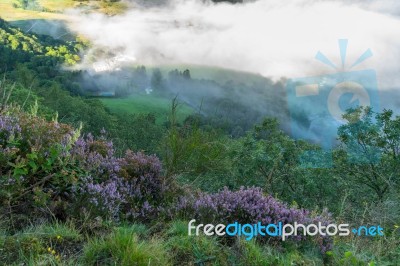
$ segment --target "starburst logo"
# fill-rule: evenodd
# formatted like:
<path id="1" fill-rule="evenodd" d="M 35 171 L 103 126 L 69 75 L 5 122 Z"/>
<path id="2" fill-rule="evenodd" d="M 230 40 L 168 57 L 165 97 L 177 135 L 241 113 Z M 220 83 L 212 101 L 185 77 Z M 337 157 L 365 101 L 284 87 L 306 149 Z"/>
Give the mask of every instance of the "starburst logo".
<path id="1" fill-rule="evenodd" d="M 348 41 L 347 39 L 339 39 L 338 44 L 339 42 L 339 47 L 341 60 L 342 64 L 342 71 L 346 70 L 345 69 L 345 65 L 347 53 Z M 316 59 L 338 71 L 339 71 L 339 68 L 327 58 L 324 54 L 319 51 L 318 51 L 315 57 Z M 349 70 L 353 68 L 361 63 L 367 59 L 373 56 L 372 50 L 368 48 L 350 67 Z"/>
<path id="2" fill-rule="evenodd" d="M 360 106 L 370 106 L 370 100 L 368 92 L 359 83 L 352 81 L 344 81 L 344 82 L 337 84 L 331 91 L 328 97 L 328 109 L 333 118 L 340 122 L 344 122 L 342 117 L 345 110 L 351 107 Z M 315 58 L 321 62 L 329 66 L 338 71 L 344 71 L 347 69 L 345 67 L 347 51 L 348 41 L 347 39 L 339 39 L 339 46 L 340 54 L 342 65 L 340 69 L 334 64 L 322 53 L 318 51 Z M 373 55 L 371 49 L 367 49 L 349 68 L 350 70 L 372 56 Z M 351 99 L 347 101 L 348 103 L 346 107 L 341 101 L 341 97 L 345 97 L 345 99 L 347 94 L 347 99 L 351 95 Z"/>
<path id="3" fill-rule="evenodd" d="M 297 138 L 307 139 L 322 145 L 323 151 L 311 151 L 304 154 L 303 162 L 306 167 L 327 167 L 331 166 L 332 162 L 330 151 L 335 144 L 335 140 L 338 126 L 344 123 L 343 114 L 350 108 L 355 108 L 359 106 L 369 106 L 378 111 L 379 107 L 377 84 L 375 71 L 371 69 L 355 71 L 351 70 L 373 55 L 371 49 L 367 49 L 361 56 L 347 68 L 347 62 L 346 61 L 348 42 L 347 38 L 338 40 L 341 62 L 340 68 L 330 60 L 322 52 L 318 51 L 315 57 L 317 60 L 334 69 L 337 73 L 319 76 L 290 79 L 287 84 L 287 96 L 291 122 L 291 128 L 293 136 Z"/>

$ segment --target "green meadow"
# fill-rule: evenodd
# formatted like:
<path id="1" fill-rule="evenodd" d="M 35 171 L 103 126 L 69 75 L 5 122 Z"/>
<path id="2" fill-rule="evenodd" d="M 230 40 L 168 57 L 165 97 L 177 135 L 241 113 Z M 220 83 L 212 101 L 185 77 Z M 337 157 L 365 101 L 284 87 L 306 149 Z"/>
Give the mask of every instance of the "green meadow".
<path id="1" fill-rule="evenodd" d="M 146 114 L 150 113 L 155 114 L 157 123 L 160 124 L 168 120 L 168 114 L 170 113 L 172 98 L 171 100 L 166 98 L 157 96 L 140 94 L 135 94 L 125 98 L 100 98 L 102 103 L 109 109 L 111 113 L 120 114 Z M 181 103 L 178 108 L 179 108 L 177 116 L 178 121 L 182 122 L 187 116 L 195 112 L 194 109 L 183 103 Z"/>

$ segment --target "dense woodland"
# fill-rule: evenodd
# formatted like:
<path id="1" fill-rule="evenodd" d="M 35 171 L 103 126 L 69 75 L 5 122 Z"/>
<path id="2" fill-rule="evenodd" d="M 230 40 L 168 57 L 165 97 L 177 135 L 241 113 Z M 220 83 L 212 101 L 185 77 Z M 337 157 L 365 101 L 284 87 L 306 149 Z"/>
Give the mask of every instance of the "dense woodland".
<path id="1" fill-rule="evenodd" d="M 204 100 L 204 106 L 182 121 L 177 120 L 180 103 L 174 88 L 189 88 L 199 90 L 213 86 L 236 92 L 254 90 L 272 104 L 275 100 L 259 86 L 234 83 L 218 84 L 213 81 L 192 79 L 190 70 L 172 71 L 167 75 L 141 67 L 131 68 L 135 88 L 141 90 L 151 85 L 156 94 L 172 100 L 167 122 L 157 123 L 153 113 L 131 115 L 111 113 L 100 100 L 87 94 L 84 78 L 87 72 L 67 69 L 80 62 L 90 44 L 81 39 L 71 42 L 56 40 L 48 36 L 26 33 L 0 20 L 0 195 L 0 263 L 8 265 L 284 265 L 396 265 L 400 260 L 399 236 L 400 210 L 400 118 L 389 109 L 379 113 L 367 108 L 349 110 L 345 117 L 349 122 L 338 129 L 339 144 L 331 151 L 334 164 L 329 168 L 307 168 L 301 161 L 301 154 L 310 150 L 322 151 L 319 145 L 291 138 L 281 126 L 282 117 L 270 117 L 231 98 L 212 96 Z M 355 225 L 378 224 L 385 228 L 385 237 L 308 237 L 282 242 L 272 238 L 259 238 L 249 241 L 239 238 L 210 237 L 202 236 L 193 238 L 187 235 L 187 222 L 192 219 L 215 223 L 239 221 L 246 223 L 256 223 L 261 215 L 271 222 L 345 222 Z M 124 87 L 118 89 L 117 98 L 133 92 Z"/>

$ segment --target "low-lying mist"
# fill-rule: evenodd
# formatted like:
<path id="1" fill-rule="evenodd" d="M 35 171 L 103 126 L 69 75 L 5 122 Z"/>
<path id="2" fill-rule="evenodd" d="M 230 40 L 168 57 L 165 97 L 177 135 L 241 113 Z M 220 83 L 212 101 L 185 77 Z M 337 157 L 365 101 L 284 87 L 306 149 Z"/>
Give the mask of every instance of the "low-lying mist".
<path id="1" fill-rule="evenodd" d="M 400 21 L 398 17 L 384 12 L 397 5 L 395 1 L 385 1 L 386 5 L 357 1 L 335 1 L 295 0 L 283 2 L 279 0 L 266 0 L 250 1 L 243 4 L 217 3 L 199 0 L 170 0 L 161 5 L 144 6 L 133 1 L 132 8 L 123 15 L 109 17 L 99 14 L 75 15 L 73 29 L 88 37 L 94 44 L 136 59 L 141 64 L 191 64 L 213 66 L 257 73 L 276 79 L 283 77 L 295 77 L 331 73 L 335 71 L 315 60 L 314 56 L 319 49 L 337 65 L 341 66 L 337 40 L 341 38 L 349 38 L 349 47 L 345 66 L 349 66 L 369 47 L 375 55 L 357 68 L 373 68 L 377 70 L 381 88 L 391 88 L 400 84 L 399 65 Z"/>
<path id="2" fill-rule="evenodd" d="M 386 108 L 398 109 L 397 90 L 400 84 L 400 65 L 399 61 L 400 33 L 400 19 L 396 10 L 397 2 L 389 0 L 378 3 L 373 1 L 295 0 L 290 1 L 270 0 L 246 1 L 242 4 L 218 3 L 201 0 L 170 0 L 166 1 L 130 1 L 131 7 L 125 14 L 111 17 L 99 14 L 84 14 L 71 11 L 73 19 L 72 29 L 90 39 L 94 48 L 81 67 L 95 72 L 97 82 L 113 89 L 130 86 L 120 77 L 125 76 L 134 83 L 138 81 L 126 66 L 131 64 L 158 67 L 177 65 L 215 67 L 259 74 L 263 77 L 259 83 L 247 80 L 221 83 L 209 80 L 196 79 L 175 81 L 171 78 L 165 88 L 172 95 L 177 95 L 189 105 L 195 108 L 201 105 L 205 114 L 219 116 L 242 113 L 243 118 L 249 117 L 249 121 L 257 121 L 265 115 L 278 117 L 284 128 L 288 128 L 288 114 L 285 91 L 285 79 L 330 74 L 345 71 L 372 69 L 376 70 L 381 98 L 381 109 Z M 342 65 L 337 39 L 349 39 L 344 65 Z M 334 69 L 314 59 L 317 51 L 321 51 L 338 68 Z M 372 57 L 353 68 L 349 67 L 369 48 L 372 52 Z M 299 110 L 299 118 L 308 130 L 313 127 L 309 123 L 310 118 L 302 117 Z M 221 110 L 219 106 L 229 106 L 235 104 L 241 107 Z M 100 57 L 94 51 L 99 48 L 112 54 L 103 53 Z M 85 82 L 92 82 L 93 74 L 85 77 Z M 229 103 L 224 103 L 222 99 L 230 99 Z M 148 76 L 147 83 L 152 79 Z"/>

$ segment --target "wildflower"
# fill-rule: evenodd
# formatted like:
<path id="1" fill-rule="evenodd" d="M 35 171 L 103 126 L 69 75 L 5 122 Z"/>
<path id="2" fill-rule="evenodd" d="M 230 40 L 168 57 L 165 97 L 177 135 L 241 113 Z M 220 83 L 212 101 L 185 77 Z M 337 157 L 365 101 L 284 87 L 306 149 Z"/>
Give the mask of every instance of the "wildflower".
<path id="1" fill-rule="evenodd" d="M 52 250 L 49 246 L 47 249 L 48 252 L 51 252 Z"/>
<path id="2" fill-rule="evenodd" d="M 61 240 L 62 237 L 59 235 L 58 234 L 56 238 L 58 239 L 56 240 Z"/>
<path id="3" fill-rule="evenodd" d="M 54 251 L 53 249 L 51 252 L 52 255 L 55 255 L 56 253 L 55 249 Z"/>
<path id="4" fill-rule="evenodd" d="M 232 191 L 226 188 L 216 193 L 212 194 L 202 193 L 195 197 L 191 196 L 181 197 L 175 207 L 175 212 L 182 213 L 192 212 L 193 217 L 204 220 L 207 219 L 219 220 L 238 221 L 254 224 L 260 222 L 263 224 L 291 223 L 297 222 L 303 224 L 320 223 L 325 226 L 331 223 L 330 214 L 325 211 L 318 215 L 313 215 L 308 210 L 295 207 L 290 207 L 286 204 L 277 200 L 273 197 L 264 195 L 260 188 L 246 188 L 242 187 L 237 191 Z M 333 239 L 327 236 L 319 238 L 320 247 L 322 252 L 329 251 L 332 245 Z M 302 236 L 298 236 L 292 240 L 302 240 L 306 238 Z M 141 208 L 144 209 L 148 206 L 146 205 Z"/>

